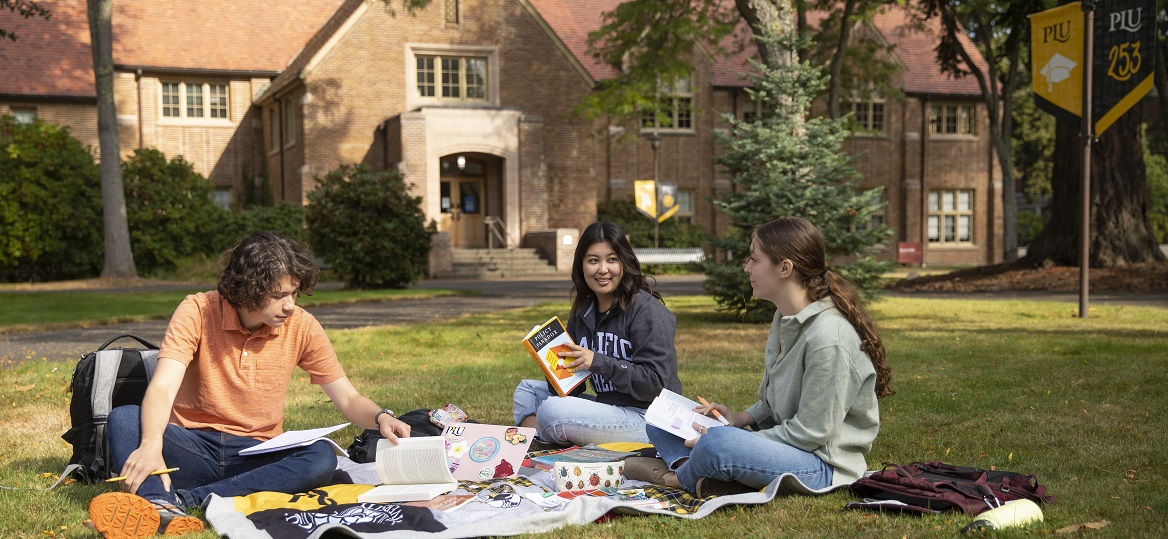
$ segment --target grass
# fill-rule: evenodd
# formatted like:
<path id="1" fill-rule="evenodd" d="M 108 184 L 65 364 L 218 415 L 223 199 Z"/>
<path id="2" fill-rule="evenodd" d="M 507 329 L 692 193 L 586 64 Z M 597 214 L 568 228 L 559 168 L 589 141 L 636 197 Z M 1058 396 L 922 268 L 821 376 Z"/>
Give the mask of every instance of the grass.
<path id="1" fill-rule="evenodd" d="M 1046 522 L 1029 528 L 997 532 L 1000 537 L 1045 537 L 1066 526 L 1107 521 L 1103 529 L 1085 533 L 1109 537 L 1160 537 L 1168 535 L 1168 432 L 1164 420 L 1168 409 L 1168 309 L 1111 305 L 1092 307 L 1090 319 L 1078 319 L 1075 304 L 1044 302 L 887 298 L 871 309 L 888 347 L 897 394 L 882 401 L 882 429 L 868 460 L 869 466 L 927 460 L 1032 473 L 1059 499 L 1045 509 Z M 569 310 L 565 302 L 526 309 L 467 317 L 447 323 L 334 331 L 329 332 L 356 386 L 384 405 L 401 411 L 455 402 L 480 422 L 510 422 L 510 394 L 518 380 L 537 374 L 518 342 L 526 328 Z M 561 528 L 540 537 L 743 537 L 748 536 L 955 537 L 968 519 L 962 516 L 911 517 L 842 510 L 850 495 L 840 492 L 820 497 L 784 496 L 766 505 L 727 508 L 696 522 L 661 516 L 622 517 L 603 523 Z M 68 428 L 66 387 L 73 364 L 41 360 L 6 369 L 0 388 L 0 420 L 7 431 L 0 463 L 0 485 L 46 487 L 67 462 L 70 448 L 58 437 Z M 678 316 L 679 369 L 687 394 L 701 394 L 741 408 L 755 400 L 767 327 L 724 323 L 708 297 L 677 297 L 667 304 Z M 88 500 L 106 488 L 75 483 L 50 491 L 0 492 L 0 537 L 93 536 L 81 526 Z M 325 397 L 298 372 L 288 395 L 286 428 L 307 428 L 337 423 L 341 418 Z M 346 446 L 358 430 L 349 426 L 333 438 Z"/>
<path id="2" fill-rule="evenodd" d="M 207 290 L 213 287 L 193 287 L 188 289 L 145 291 L 94 292 L 78 291 L 0 292 L 0 302 L 4 307 L 0 312 L 0 332 L 47 327 L 71 327 L 169 318 L 176 307 L 186 295 Z M 302 296 L 297 301 L 297 305 L 308 306 L 349 303 L 361 301 L 378 301 L 446 295 L 459 293 L 453 291 L 414 289 L 392 290 L 352 290 L 318 289 L 310 296 Z"/>

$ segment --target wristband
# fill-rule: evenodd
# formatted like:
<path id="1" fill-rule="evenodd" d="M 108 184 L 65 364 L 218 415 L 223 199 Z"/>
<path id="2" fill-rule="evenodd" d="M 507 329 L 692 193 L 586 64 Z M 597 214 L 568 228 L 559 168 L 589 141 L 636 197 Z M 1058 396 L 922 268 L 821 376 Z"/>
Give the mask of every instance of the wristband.
<path id="1" fill-rule="evenodd" d="M 395 414 L 392 410 L 388 408 L 384 408 L 379 411 L 375 416 L 374 422 L 378 429 L 380 429 L 380 425 L 379 421 L 380 417 L 384 414 L 388 414 L 392 418 L 396 418 Z"/>

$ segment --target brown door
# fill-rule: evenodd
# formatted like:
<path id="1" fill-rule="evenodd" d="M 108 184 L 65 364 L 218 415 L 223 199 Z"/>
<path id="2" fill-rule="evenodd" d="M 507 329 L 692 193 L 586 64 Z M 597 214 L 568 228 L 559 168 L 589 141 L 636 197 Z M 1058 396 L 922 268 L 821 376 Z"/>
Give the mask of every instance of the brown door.
<path id="1" fill-rule="evenodd" d="M 455 177 L 442 177 L 441 184 L 441 217 L 438 230 L 450 232 L 452 246 L 458 248 L 485 248 L 486 233 L 483 221 L 484 211 L 483 178 Z"/>

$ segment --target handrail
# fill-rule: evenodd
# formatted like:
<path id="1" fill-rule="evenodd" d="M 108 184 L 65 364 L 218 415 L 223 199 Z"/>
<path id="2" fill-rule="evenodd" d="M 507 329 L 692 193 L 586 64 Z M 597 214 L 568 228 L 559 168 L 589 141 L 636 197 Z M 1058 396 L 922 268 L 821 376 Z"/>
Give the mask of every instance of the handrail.
<path id="1" fill-rule="evenodd" d="M 513 249 L 514 245 L 508 240 L 512 239 L 503 222 L 500 218 L 493 216 L 485 216 L 483 220 L 488 229 L 488 250 L 493 249 L 493 238 L 497 238 L 503 245 L 509 249 Z"/>

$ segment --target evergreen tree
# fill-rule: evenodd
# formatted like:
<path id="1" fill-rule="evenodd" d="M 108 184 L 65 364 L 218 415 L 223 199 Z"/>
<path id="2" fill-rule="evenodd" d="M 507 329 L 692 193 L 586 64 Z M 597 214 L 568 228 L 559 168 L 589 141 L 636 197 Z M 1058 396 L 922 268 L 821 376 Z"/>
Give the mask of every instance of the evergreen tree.
<path id="1" fill-rule="evenodd" d="M 749 279 L 742 269 L 754 228 L 777 217 L 796 216 L 812 221 L 824 237 L 830 269 L 848 277 L 871 298 L 888 263 L 879 263 L 871 255 L 872 247 L 887 240 L 889 232 L 885 226 L 868 226 L 874 215 L 882 214 L 881 189 L 858 190 L 858 174 L 840 145 L 848 135 L 847 118 L 811 118 L 809 114 L 813 100 L 822 92 L 828 79 L 820 69 L 802 60 L 785 65 L 768 66 L 756 63 L 757 75 L 752 77 L 752 94 L 762 114 L 752 122 L 739 120 L 730 114 L 723 117 L 733 126 L 728 134 L 720 136 L 725 147 L 717 161 L 732 173 L 738 188 L 714 202 L 731 218 L 731 231 L 713 242 L 725 255 L 720 261 L 706 263 L 706 290 L 714 296 L 720 309 L 748 321 L 770 321 L 775 305 L 753 299 Z M 788 48 L 795 45 L 790 38 L 776 40 Z"/>

